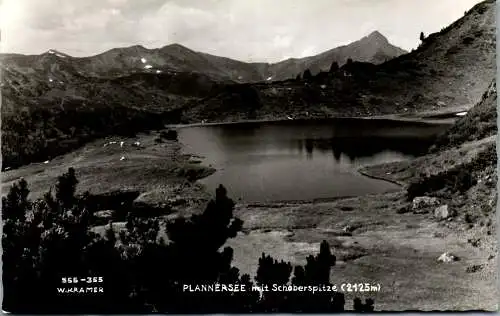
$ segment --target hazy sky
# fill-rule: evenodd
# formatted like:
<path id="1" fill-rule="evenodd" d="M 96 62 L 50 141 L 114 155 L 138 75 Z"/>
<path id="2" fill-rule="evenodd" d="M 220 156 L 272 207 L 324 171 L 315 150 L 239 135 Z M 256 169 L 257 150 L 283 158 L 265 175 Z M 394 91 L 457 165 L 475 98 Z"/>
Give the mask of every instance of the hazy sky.
<path id="1" fill-rule="evenodd" d="M 112 48 L 140 44 L 148 48 L 157 48 L 173 43 L 179 43 L 195 50 L 246 61 L 276 61 L 291 57 L 302 57 L 315 54 L 357 40 L 375 30 L 380 31 L 394 44 L 408 50 L 418 46 L 420 32 L 430 33 L 438 31 L 462 16 L 464 12 L 480 1 L 476 0 L 0 0 L 0 27 L 2 31 L 2 51 L 29 54 L 38 54 L 53 48 L 74 56 L 85 56 L 97 54 Z"/>

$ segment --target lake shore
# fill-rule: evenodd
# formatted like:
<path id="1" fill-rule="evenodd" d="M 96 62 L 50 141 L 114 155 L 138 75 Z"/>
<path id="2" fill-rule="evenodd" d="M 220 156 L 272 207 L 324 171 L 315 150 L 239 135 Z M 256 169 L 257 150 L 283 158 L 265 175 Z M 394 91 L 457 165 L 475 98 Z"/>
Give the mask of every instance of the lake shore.
<path id="1" fill-rule="evenodd" d="M 444 123 L 453 124 L 458 117 L 459 116 L 454 117 L 454 114 L 464 112 L 462 111 L 449 111 L 445 112 L 441 111 L 436 111 L 434 112 L 426 112 L 410 114 L 393 114 L 377 116 L 358 117 L 348 116 L 339 116 L 323 118 L 309 118 L 305 117 L 293 118 L 291 119 L 286 116 L 280 117 L 261 119 L 249 119 L 225 121 L 205 122 L 181 124 L 169 124 L 164 126 L 167 128 L 184 128 L 206 126 L 216 126 L 223 125 L 244 124 L 269 123 L 295 122 L 341 120 L 375 120 L 391 122 L 396 122 L 422 124 L 442 124 Z M 434 116 L 444 115 L 442 114 L 451 116 L 446 118 L 431 118 Z"/>

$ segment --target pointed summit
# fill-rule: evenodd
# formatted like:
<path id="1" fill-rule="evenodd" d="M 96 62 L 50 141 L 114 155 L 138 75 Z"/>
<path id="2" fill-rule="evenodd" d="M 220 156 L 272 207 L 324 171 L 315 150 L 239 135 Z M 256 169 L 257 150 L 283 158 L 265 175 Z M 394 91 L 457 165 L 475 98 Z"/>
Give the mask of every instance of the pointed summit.
<path id="1" fill-rule="evenodd" d="M 372 32 L 367 36 L 365 37 L 366 39 L 379 42 L 384 42 L 388 43 L 389 42 L 387 38 L 382 34 L 378 31 L 376 30 Z"/>
<path id="2" fill-rule="evenodd" d="M 383 33 L 382 35 L 378 30 L 376 30 L 372 32 L 367 36 L 370 37 L 384 37 Z"/>

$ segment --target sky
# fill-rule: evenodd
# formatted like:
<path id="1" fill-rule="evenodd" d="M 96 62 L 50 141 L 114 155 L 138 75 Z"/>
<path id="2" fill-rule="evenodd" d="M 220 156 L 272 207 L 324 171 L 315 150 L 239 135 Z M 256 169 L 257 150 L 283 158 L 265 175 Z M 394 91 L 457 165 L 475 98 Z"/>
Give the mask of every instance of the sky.
<path id="1" fill-rule="evenodd" d="M 480 0 L 0 0 L 1 52 L 29 54 L 40 54 L 52 48 L 76 57 L 95 55 L 113 48 L 140 45 L 149 48 L 159 48 L 172 43 L 177 43 L 198 51 L 250 62 L 274 62 L 293 57 L 299 58 L 316 54 L 357 40 L 377 30 L 387 37 L 391 43 L 408 51 L 418 46 L 420 32 L 427 34 L 436 32 L 463 16 L 465 11 L 473 7 Z"/>

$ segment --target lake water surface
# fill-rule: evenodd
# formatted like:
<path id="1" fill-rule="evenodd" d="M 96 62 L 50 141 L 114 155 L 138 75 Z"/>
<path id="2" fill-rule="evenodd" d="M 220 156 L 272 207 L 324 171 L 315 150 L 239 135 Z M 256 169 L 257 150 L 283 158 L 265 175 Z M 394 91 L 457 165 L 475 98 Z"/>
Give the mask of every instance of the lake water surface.
<path id="1" fill-rule="evenodd" d="M 425 153 L 433 137 L 447 128 L 450 124 L 428 124 L 391 121 L 354 119 L 339 119 L 316 121 L 292 121 L 257 123 L 243 123 L 179 128 L 179 139 L 184 146 L 185 152 L 204 156 L 203 164 L 212 166 L 217 169 L 217 173 L 200 181 L 213 193 L 218 184 L 222 184 L 227 188 L 231 198 L 248 202 L 256 202 L 317 199 L 380 193 L 396 190 L 400 187 L 388 182 L 369 178 L 358 173 L 357 169 L 361 166 L 409 159 Z"/>

